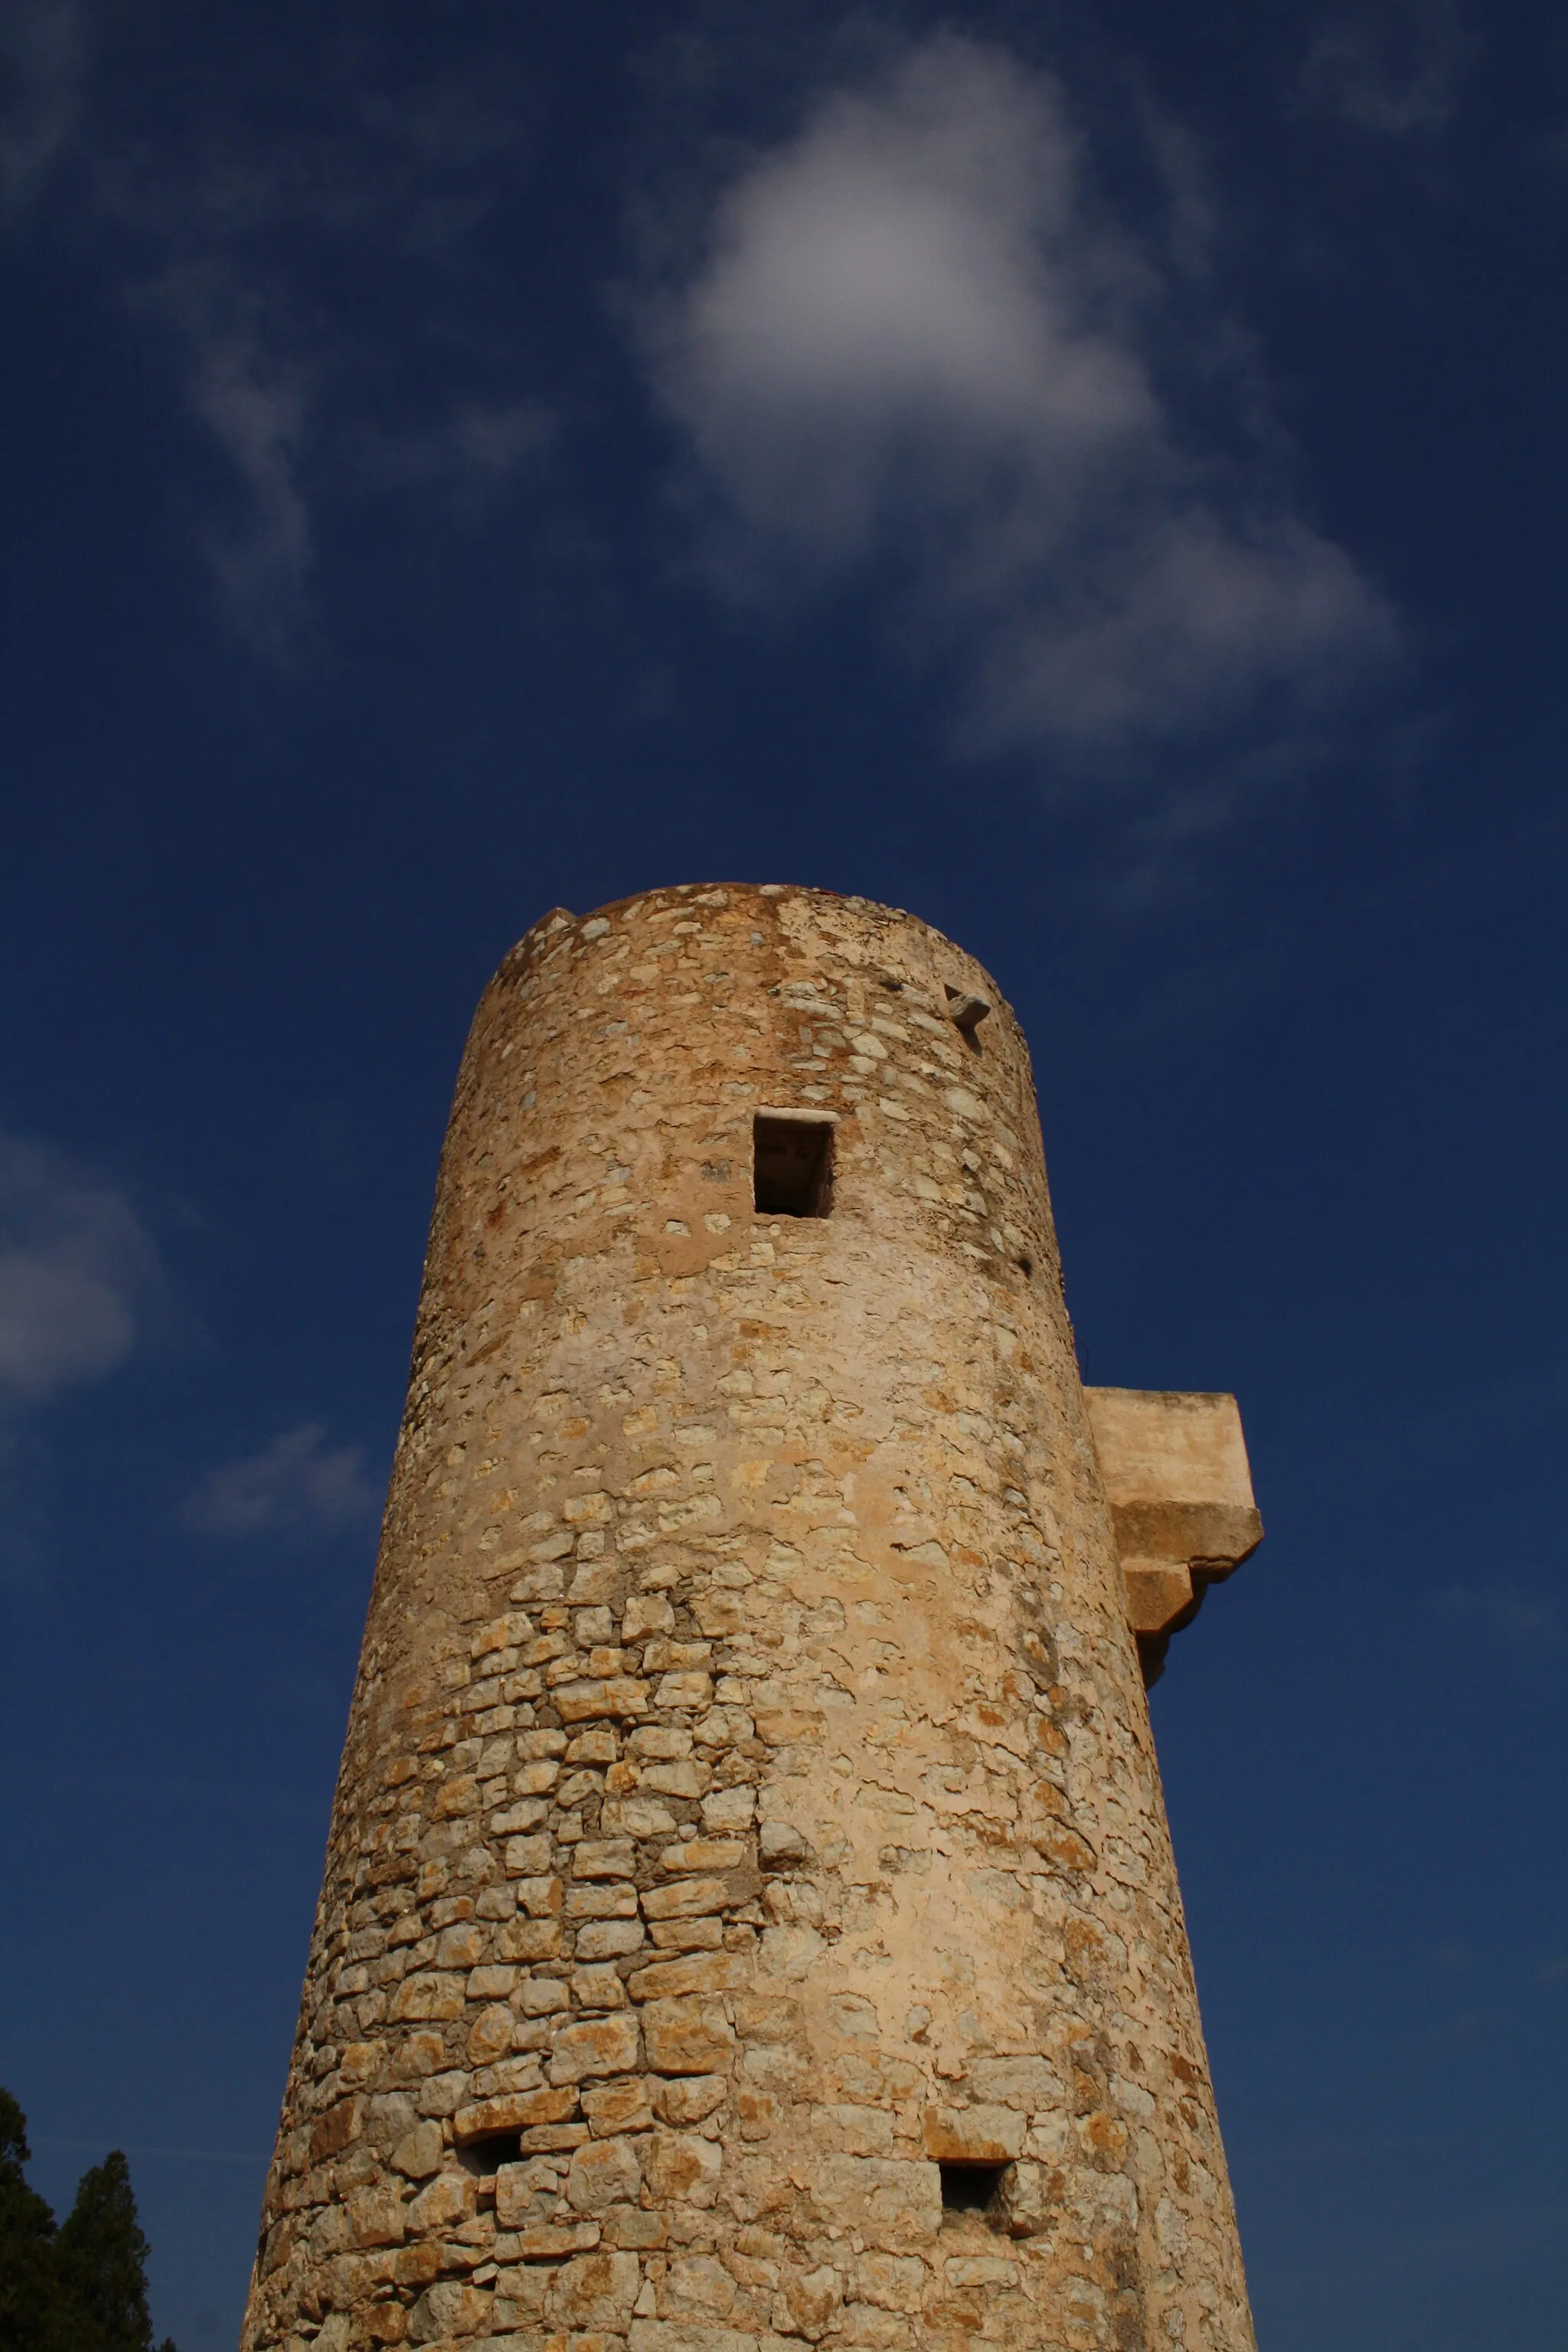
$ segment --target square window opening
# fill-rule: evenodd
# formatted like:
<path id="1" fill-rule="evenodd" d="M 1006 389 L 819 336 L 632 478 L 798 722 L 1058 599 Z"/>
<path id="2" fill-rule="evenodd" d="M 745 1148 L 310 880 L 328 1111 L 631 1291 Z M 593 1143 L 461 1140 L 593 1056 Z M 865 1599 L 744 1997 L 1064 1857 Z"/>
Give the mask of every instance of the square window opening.
<path id="1" fill-rule="evenodd" d="M 942 2162 L 939 2163 L 943 2210 L 984 2211 L 990 2207 L 1007 2168 L 1006 2163 L 980 2163 Z"/>
<path id="2" fill-rule="evenodd" d="M 755 1210 L 762 1214 L 822 1218 L 831 1213 L 833 1183 L 833 1126 L 830 1121 L 763 1115 L 755 1117 L 753 1134 L 753 1194 Z"/>
<path id="3" fill-rule="evenodd" d="M 492 2179 L 502 2165 L 518 2162 L 521 2156 L 521 2131 L 512 2130 L 468 2140 L 459 2144 L 457 2150 L 459 2162 L 467 2171 L 482 2179 Z"/>

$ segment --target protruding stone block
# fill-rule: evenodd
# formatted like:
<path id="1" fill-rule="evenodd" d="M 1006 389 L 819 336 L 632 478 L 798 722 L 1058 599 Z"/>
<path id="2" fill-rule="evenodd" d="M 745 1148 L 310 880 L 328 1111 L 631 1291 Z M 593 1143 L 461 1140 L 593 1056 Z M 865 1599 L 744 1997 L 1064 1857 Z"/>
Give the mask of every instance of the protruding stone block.
<path id="1" fill-rule="evenodd" d="M 1226 1577 L 1256 1549 L 1262 1537 L 1237 1401 L 1228 1394 L 1085 1388 L 1084 1396 L 1122 1570 L 1129 1622 L 1138 1641 L 1147 1681 L 1158 1678 L 1170 1636 L 1194 1618 L 1208 1585 Z"/>

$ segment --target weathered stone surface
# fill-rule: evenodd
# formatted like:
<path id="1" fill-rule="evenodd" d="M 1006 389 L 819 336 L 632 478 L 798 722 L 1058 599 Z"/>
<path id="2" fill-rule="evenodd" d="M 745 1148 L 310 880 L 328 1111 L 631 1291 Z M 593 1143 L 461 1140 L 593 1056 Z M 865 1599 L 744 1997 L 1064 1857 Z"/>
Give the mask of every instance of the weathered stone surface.
<path id="1" fill-rule="evenodd" d="M 432 2121 L 415 2126 L 394 2148 L 391 2159 L 394 2168 L 412 2180 L 422 2180 L 437 2170 L 441 2163 L 443 2138 L 439 2126 Z"/>
<path id="2" fill-rule="evenodd" d="M 723 2105 L 730 2090 L 726 2076 L 720 2074 L 676 2075 L 655 2083 L 652 2087 L 653 2109 L 663 2122 L 676 2126 L 691 2125 L 701 2121 Z"/>
<path id="3" fill-rule="evenodd" d="M 407 2209 L 407 2226 L 418 2234 L 434 2234 L 457 2229 L 475 2214 L 477 2200 L 477 2184 L 472 2175 L 460 2171 L 442 2172 L 420 2191 Z"/>
<path id="4" fill-rule="evenodd" d="M 1139 1669 L 1252 1530 L 1244 1449 L 1229 1400 L 1081 1390 L 1064 1308 L 1024 1041 L 994 982 L 913 918 L 806 891 L 727 887 L 661 891 L 580 920 L 555 911 L 506 960 L 474 1023 L 444 1156 L 415 1355 L 243 2352 L 358 2352 L 381 2344 L 508 2352 L 942 2352 L 1165 2345 L 1251 2352 L 1250 2328 Z M 942 2164 L 1002 2167 L 988 2206 L 943 2214 Z M 768 1194 L 795 1164 L 815 1170 L 809 1199 Z"/>
<path id="5" fill-rule="evenodd" d="M 650 2129 L 654 2117 L 649 2091 L 657 2087 L 639 2076 L 584 2086 L 581 2103 L 595 2137 Z"/>
<path id="6" fill-rule="evenodd" d="M 688 2315 L 702 2320 L 724 2320 L 733 2309 L 737 2295 L 736 2281 L 731 2273 L 710 2255 L 691 2254 L 673 2258 L 657 2289 L 660 2315 L 667 2317 Z"/>
<path id="7" fill-rule="evenodd" d="M 648 2066 L 658 2074 L 706 2074 L 727 2063 L 734 2048 L 734 2036 L 721 2001 L 692 1997 L 682 1999 L 660 1999 L 649 2001 L 642 2011 L 642 2024 Z"/>
<path id="8" fill-rule="evenodd" d="M 613 2204 L 636 2202 L 641 2185 L 641 2166 L 637 2151 L 625 2137 L 616 2137 L 594 2141 L 577 2150 L 573 2156 L 565 2184 L 565 2196 L 574 2210 L 584 2214 L 600 2215 Z"/>
<path id="9" fill-rule="evenodd" d="M 552 2084 L 570 2084 L 593 2077 L 623 2074 L 636 2064 L 638 2053 L 638 2024 L 636 2015 L 619 2015 L 586 2020 L 563 2029 L 555 2038 L 549 2069 Z"/>
<path id="10" fill-rule="evenodd" d="M 1063 2109 L 1067 2097 L 1060 2076 L 1042 2057 L 1027 2055 L 976 2059 L 968 2069 L 967 2081 L 979 2099 L 1019 2107 L 1026 2111 Z"/>
<path id="11" fill-rule="evenodd" d="M 349 2196 L 346 2210 L 351 2241 L 361 2248 L 401 2243 L 405 2231 L 408 2211 L 400 2188 L 392 2185 L 359 2190 Z"/>
<path id="12" fill-rule="evenodd" d="M 409 2319 L 408 2336 L 416 2344 L 430 2344 L 447 2337 L 466 2337 L 488 2332 L 492 2305 L 492 2297 L 463 2283 L 442 2281 L 428 2287 L 415 2305 Z"/>
<path id="13" fill-rule="evenodd" d="M 633 1973 L 627 1979 L 627 1990 L 634 2000 L 643 2001 L 742 1989 L 750 1981 L 752 1969 L 748 1954 L 718 1952 L 653 1963 Z"/>
<path id="14" fill-rule="evenodd" d="M 1009 2166 L 1000 2184 L 994 2206 L 999 2224 L 1015 2237 L 1030 2237 L 1046 2230 L 1059 2209 L 1063 2185 L 1060 2172 L 1035 2162 L 1021 2161 Z"/>
<path id="15" fill-rule="evenodd" d="M 942 2221 L 941 2177 L 937 2163 L 834 2155 L 822 2158 L 812 2179 L 812 2193 L 817 2204 L 837 2222 L 862 2229 L 874 2244 L 887 2247 L 924 2242 L 933 2237 Z"/>
<path id="16" fill-rule="evenodd" d="M 721 2150 L 715 2143 L 692 2133 L 655 2133 L 645 2162 L 647 2189 L 658 2203 L 684 2202 L 699 2207 L 710 2206 L 714 2202 L 723 2159 Z"/>
<path id="17" fill-rule="evenodd" d="M 985 2164 L 1003 2162 L 1022 2153 L 1026 2128 L 1026 2116 L 1014 2109 L 993 2105 L 977 2104 L 970 2107 L 927 2106 L 923 2126 L 925 2153 L 933 2159 Z"/>
<path id="18" fill-rule="evenodd" d="M 1146 1652 L 1145 1664 L 1157 1673 L 1169 1635 L 1195 1615 L 1207 1585 L 1226 1576 L 1255 1549 L 1262 1536 L 1237 1402 L 1229 1395 L 1087 1388 L 1084 1396 L 1121 1559 L 1128 1618 Z"/>
<path id="19" fill-rule="evenodd" d="M 641 2283 L 639 2261 L 634 2252 L 602 2252 L 567 2262 L 557 2273 L 546 2302 L 547 2316 L 553 2326 L 574 2331 L 621 2332 L 627 2327 Z"/>
<path id="20" fill-rule="evenodd" d="M 467 1993 L 462 1976 L 430 1973 L 406 1977 L 395 1991 L 389 2013 L 391 2022 L 450 2021 L 463 2017 Z"/>
<path id="21" fill-rule="evenodd" d="M 759 2352 L 757 2336 L 724 2327 L 694 2325 L 689 2323 L 634 2319 L 629 2335 L 630 2352 Z"/>
<path id="22" fill-rule="evenodd" d="M 557 2260 L 561 2257 L 594 2249 L 598 2245 L 601 2233 L 597 2223 L 584 2221 L 553 2224 L 531 2224 L 516 2231 L 516 2250 L 525 2262 Z"/>
<path id="23" fill-rule="evenodd" d="M 726 1879 L 700 1876 L 646 1890 L 642 1897 L 642 1910 L 647 1919 L 657 1920 L 699 1916 L 721 1910 L 730 1898 L 730 1882 Z"/>

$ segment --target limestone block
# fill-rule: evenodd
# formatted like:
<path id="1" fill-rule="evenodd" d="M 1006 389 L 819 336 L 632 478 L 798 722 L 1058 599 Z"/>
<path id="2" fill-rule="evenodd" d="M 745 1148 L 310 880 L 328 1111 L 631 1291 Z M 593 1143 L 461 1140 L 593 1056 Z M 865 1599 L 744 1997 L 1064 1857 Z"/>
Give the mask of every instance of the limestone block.
<path id="1" fill-rule="evenodd" d="M 638 1950 L 647 1939 L 642 1923 L 635 1919 L 592 1921 L 579 1929 L 575 1940 L 575 1954 L 578 1961 L 600 1961 L 631 1954 Z"/>
<path id="2" fill-rule="evenodd" d="M 629 2352 L 760 2352 L 757 2336 L 715 2326 L 704 2326 L 690 2322 L 635 2318 L 629 2330 Z"/>
<path id="3" fill-rule="evenodd" d="M 893 2155 L 893 2117 L 886 2108 L 842 2103 L 816 2105 L 812 2110 L 812 2126 L 822 2147 L 858 2156 Z"/>
<path id="4" fill-rule="evenodd" d="M 442 2156 L 443 2137 L 439 2126 L 431 2120 L 414 2126 L 396 2145 L 390 2159 L 394 2168 L 411 2180 L 426 2179 L 438 2168 Z"/>
<path id="5" fill-rule="evenodd" d="M 407 2215 L 401 2189 L 390 2184 L 383 2187 L 363 2189 L 351 2195 L 347 2201 L 347 2215 L 351 2238 L 360 2248 L 398 2244 L 405 2235 Z"/>
<path id="6" fill-rule="evenodd" d="M 595 2253 L 566 2262 L 556 2274 L 547 2297 L 546 2313 L 552 2326 L 574 2331 L 590 2330 L 619 2334 L 627 2327 L 640 2284 L 640 2266 L 636 2253 L 615 2252 Z"/>
<path id="7" fill-rule="evenodd" d="M 1130 1621 L 1138 1634 L 1164 1635 L 1195 1613 L 1204 1583 L 1226 1576 L 1255 1549 L 1262 1536 L 1236 1399 L 1228 1395 L 1088 1388 L 1083 1393 L 1126 1581 Z"/>
<path id="8" fill-rule="evenodd" d="M 500 2267 L 495 2284 L 496 2324 L 504 2323 L 514 2328 L 533 2326 L 542 2324 L 552 2273 L 542 2268 L 520 2263 Z"/>
<path id="9" fill-rule="evenodd" d="M 749 1956 L 742 1953 L 698 1952 L 677 1959 L 656 1961 L 633 1972 L 627 1979 L 627 1990 L 635 2000 L 647 2001 L 742 1989 L 750 1980 L 752 1970 Z"/>
<path id="10" fill-rule="evenodd" d="M 676 2075 L 654 2084 L 652 2095 L 653 2111 L 667 2124 L 679 2126 L 699 2123 L 725 2103 L 729 2087 L 726 2077 L 721 2074 Z"/>
<path id="11" fill-rule="evenodd" d="M 920 2310 L 928 2274 L 925 2264 L 919 2257 L 870 2252 L 861 2255 L 855 2262 L 849 2284 L 855 2299 L 888 2311 L 910 2313 Z"/>
<path id="12" fill-rule="evenodd" d="M 481 2011 L 470 2028 L 466 2047 L 469 2063 L 481 2067 L 511 2050 L 516 2021 L 510 2009 L 501 2005 L 491 2005 Z"/>
<path id="13" fill-rule="evenodd" d="M 416 2344 L 433 2344 L 446 2337 L 467 2337 L 488 2332 L 492 2306 L 492 2297 L 468 2284 L 443 2280 L 428 2287 L 415 2305 L 409 2318 L 408 2336 Z"/>
<path id="14" fill-rule="evenodd" d="M 843 2299 L 843 2278 L 840 2271 L 829 2264 L 822 2264 L 806 2273 L 793 2273 L 784 2279 L 783 2292 L 773 2312 L 773 2325 L 786 2334 L 803 2336 L 816 2342 L 834 2322 Z"/>
<path id="15" fill-rule="evenodd" d="M 723 2321 L 732 2310 L 736 2300 L 736 2282 L 728 2270 L 708 2255 L 689 2254 L 674 2258 L 658 2284 L 657 2296 L 660 2318 L 689 2316 L 707 2321 Z"/>
<path id="16" fill-rule="evenodd" d="M 639 2030 L 636 2015 L 612 2015 L 576 2022 L 562 2030 L 555 2038 L 549 2066 L 550 2081 L 556 2084 L 574 2084 L 589 2078 L 624 2074 L 635 2066 L 638 2053 Z"/>
<path id="17" fill-rule="evenodd" d="M 925 2242 L 934 2236 L 942 2219 L 941 2177 L 937 2163 L 831 2155 L 822 2158 L 812 2179 L 812 2195 L 836 2223 L 860 2228 L 872 2244 L 887 2248 Z"/>
<path id="18" fill-rule="evenodd" d="M 459 2145 L 467 2141 L 503 2134 L 537 2125 L 559 2122 L 574 2113 L 578 2101 L 574 2088 L 553 2087 L 491 2098 L 460 2108 L 453 2117 L 454 2137 Z"/>
<path id="19" fill-rule="evenodd" d="M 582 2092 L 582 2106 L 595 2137 L 650 2129 L 654 2119 L 648 2082 L 641 2076 L 629 2077 L 588 2086 Z"/>
<path id="20" fill-rule="evenodd" d="M 637 2150 L 623 2137 L 594 2140 L 574 2152 L 567 2176 L 564 2194 L 575 2211 L 598 2216 L 613 2204 L 635 2202 L 641 2188 L 642 2170 Z"/>
<path id="21" fill-rule="evenodd" d="M 1046 2230 L 1059 2210 L 1062 2185 L 1060 2173 L 1026 2159 L 1010 2165 L 1000 2181 L 993 2207 L 1000 2225 L 1013 2237 L 1028 2238 Z"/>
<path id="22" fill-rule="evenodd" d="M 418 2234 L 455 2230 L 474 2215 L 477 2202 L 477 2184 L 472 2176 L 461 2170 L 440 2173 L 416 2197 L 406 2210 L 407 2226 Z"/>
<path id="23" fill-rule="evenodd" d="M 525 2262 L 555 2262 L 567 2255 L 592 2251 L 599 2245 L 601 2231 L 598 2223 L 584 2221 L 555 2224 L 531 2222 L 515 2231 L 516 2250 Z"/>
<path id="24" fill-rule="evenodd" d="M 1019 2107 L 1026 2111 L 1057 2109 L 1064 2105 L 1066 2095 L 1060 2076 L 1047 2060 L 1035 2054 L 974 2060 L 968 2068 L 968 2080 L 982 2100 Z"/>
<path id="25" fill-rule="evenodd" d="M 943 2263 L 944 2275 L 949 2284 L 956 2286 L 976 2286 L 993 2289 L 1017 2285 L 1019 2276 L 1018 2264 L 1001 2256 L 972 2256 L 949 2257 Z"/>
<path id="26" fill-rule="evenodd" d="M 734 2034 L 729 2024 L 722 2002 L 710 1997 L 651 2000 L 642 2011 L 642 2025 L 648 2066 L 660 2075 L 704 2074 L 727 2066 L 734 2047 Z"/>
<path id="27" fill-rule="evenodd" d="M 698 1916 L 723 1909 L 731 1898 L 730 1880 L 699 1875 L 669 1885 L 649 1888 L 642 1895 L 641 1906 L 644 1916 L 650 1920 L 664 1920 L 677 1917 Z"/>
<path id="28" fill-rule="evenodd" d="M 932 2106 L 926 2109 L 923 2126 L 925 2154 L 935 2160 L 987 2165 L 1004 2162 L 1021 2154 L 1026 2129 L 1026 2117 L 1015 2109 L 997 2105 L 977 2104 L 967 2107 Z"/>
<path id="29" fill-rule="evenodd" d="M 710 2207 L 716 2200 L 723 2159 L 720 2146 L 695 2134 L 656 2131 L 646 2159 L 646 2176 L 648 2191 L 658 2204 L 687 2203 L 699 2208 Z"/>

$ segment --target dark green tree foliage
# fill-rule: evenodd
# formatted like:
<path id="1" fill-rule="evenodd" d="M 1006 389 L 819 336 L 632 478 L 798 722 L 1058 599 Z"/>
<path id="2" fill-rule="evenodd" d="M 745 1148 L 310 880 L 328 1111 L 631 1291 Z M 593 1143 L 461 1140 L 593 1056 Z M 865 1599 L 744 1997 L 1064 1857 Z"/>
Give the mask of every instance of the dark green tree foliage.
<path id="1" fill-rule="evenodd" d="M 144 2276 L 148 2244 L 138 2222 L 127 2161 L 121 2152 L 114 2151 L 82 2177 L 72 2210 L 57 2235 L 57 2260 L 67 2294 L 91 2324 L 93 2344 L 106 2352 L 151 2352 L 151 2327 Z"/>
<path id="2" fill-rule="evenodd" d="M 30 2157 L 22 2109 L 9 2094 L 0 2089 L 0 2352 L 70 2352 L 66 2304 L 55 2261 L 55 2221 L 50 2207 L 26 2182 L 23 2168 Z"/>
<path id="3" fill-rule="evenodd" d="M 0 2088 L 0 2352 L 153 2352 L 145 2280 L 147 2242 L 139 2225 L 126 2158 L 117 2150 L 82 2177 L 71 2213 L 58 2230 L 49 2205 L 26 2184 L 23 2168 L 29 2158 L 25 2117 L 15 2098 Z M 167 2338 L 158 2352 L 175 2352 Z"/>

